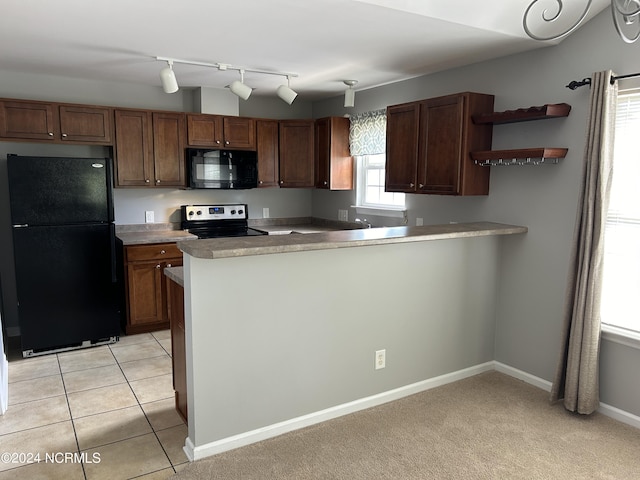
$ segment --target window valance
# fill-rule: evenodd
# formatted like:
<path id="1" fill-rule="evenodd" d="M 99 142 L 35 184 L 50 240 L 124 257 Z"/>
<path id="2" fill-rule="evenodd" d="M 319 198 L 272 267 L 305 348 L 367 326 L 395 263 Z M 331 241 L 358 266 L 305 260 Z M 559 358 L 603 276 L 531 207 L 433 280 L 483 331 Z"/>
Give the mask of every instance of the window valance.
<path id="1" fill-rule="evenodd" d="M 350 137 L 350 151 L 352 156 L 363 155 L 373 155 L 385 153 L 386 147 L 386 109 L 381 109 L 351 116 Z"/>

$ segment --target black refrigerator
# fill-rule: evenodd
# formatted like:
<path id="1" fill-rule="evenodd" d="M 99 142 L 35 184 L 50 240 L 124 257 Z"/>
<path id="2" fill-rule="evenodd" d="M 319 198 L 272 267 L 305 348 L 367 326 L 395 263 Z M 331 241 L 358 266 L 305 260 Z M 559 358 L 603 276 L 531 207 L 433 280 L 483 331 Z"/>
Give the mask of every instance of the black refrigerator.
<path id="1" fill-rule="evenodd" d="M 18 303 L 18 313 L 23 357 L 117 342 L 120 334 L 120 320 L 117 298 L 117 284 L 115 258 L 115 232 L 112 190 L 112 161 L 108 158 L 68 158 L 7 155 L 7 162 L 11 217 Z"/>

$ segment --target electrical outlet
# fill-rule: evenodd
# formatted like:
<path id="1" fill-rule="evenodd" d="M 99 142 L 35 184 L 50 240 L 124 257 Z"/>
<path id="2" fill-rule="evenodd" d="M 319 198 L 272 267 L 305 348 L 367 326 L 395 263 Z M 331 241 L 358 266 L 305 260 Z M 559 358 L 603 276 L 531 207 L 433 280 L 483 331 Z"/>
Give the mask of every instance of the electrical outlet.
<path id="1" fill-rule="evenodd" d="M 386 349 L 382 349 L 384 350 L 379 350 L 375 352 L 375 368 L 376 370 L 385 368 L 386 364 Z"/>
<path id="2" fill-rule="evenodd" d="M 264 207 L 263 210 L 263 218 L 270 218 L 270 212 L 268 207 Z"/>
<path id="3" fill-rule="evenodd" d="M 417 219 L 416 217 L 416 226 L 423 226 L 423 218 L 418 217 Z"/>
<path id="4" fill-rule="evenodd" d="M 145 223 L 154 223 L 154 211 L 145 211 Z"/>
<path id="5" fill-rule="evenodd" d="M 348 210 L 344 209 L 339 209 L 338 212 L 338 220 L 347 222 L 348 220 Z"/>

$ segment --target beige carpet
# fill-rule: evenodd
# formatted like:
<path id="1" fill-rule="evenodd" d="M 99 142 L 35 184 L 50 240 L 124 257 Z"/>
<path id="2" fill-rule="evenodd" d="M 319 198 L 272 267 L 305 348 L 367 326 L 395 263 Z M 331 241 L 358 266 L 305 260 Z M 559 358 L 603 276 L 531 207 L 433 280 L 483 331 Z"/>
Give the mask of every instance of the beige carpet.
<path id="1" fill-rule="evenodd" d="M 194 462 L 173 476 L 170 480 L 213 479 L 235 480 L 274 479 L 282 480 L 335 479 L 353 480 L 410 479 L 617 479 L 640 479 L 640 431 L 599 414 L 584 417 L 566 412 L 561 405 L 549 406 L 546 392 L 503 374 L 489 372 L 383 405 Z"/>

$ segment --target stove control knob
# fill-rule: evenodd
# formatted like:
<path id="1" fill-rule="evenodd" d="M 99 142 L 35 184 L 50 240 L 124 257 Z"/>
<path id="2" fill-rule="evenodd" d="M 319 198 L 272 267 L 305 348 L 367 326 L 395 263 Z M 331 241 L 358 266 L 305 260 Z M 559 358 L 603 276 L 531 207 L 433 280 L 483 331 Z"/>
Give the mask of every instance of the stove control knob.
<path id="1" fill-rule="evenodd" d="M 202 215 L 202 211 L 200 210 L 199 209 L 196 213 L 198 214 L 196 215 Z"/>
<path id="2" fill-rule="evenodd" d="M 193 216 L 194 214 L 194 210 L 193 212 L 192 210 L 188 212 L 188 216 Z"/>
<path id="3" fill-rule="evenodd" d="M 231 210 L 230 213 L 232 215 L 234 215 L 236 212 L 236 210 Z"/>
<path id="4" fill-rule="evenodd" d="M 242 210 L 238 210 L 238 214 L 241 215 L 245 212 L 241 209 Z"/>

